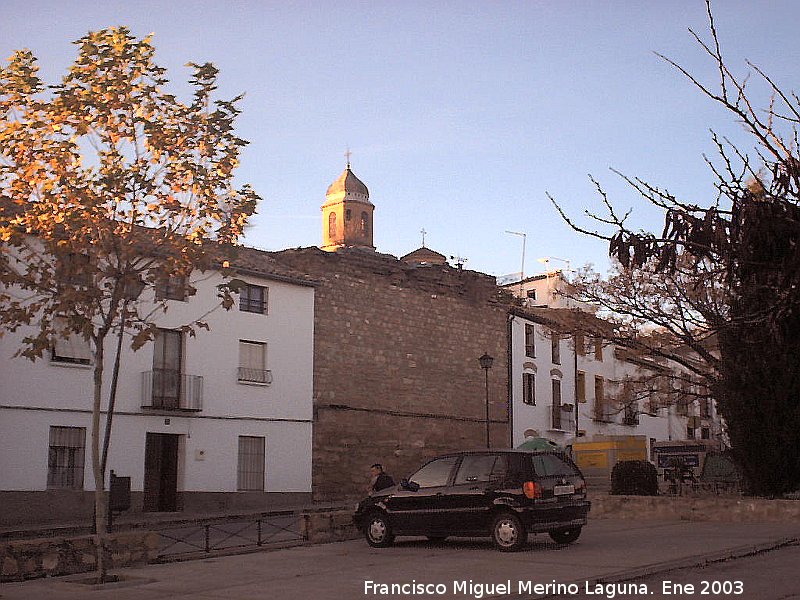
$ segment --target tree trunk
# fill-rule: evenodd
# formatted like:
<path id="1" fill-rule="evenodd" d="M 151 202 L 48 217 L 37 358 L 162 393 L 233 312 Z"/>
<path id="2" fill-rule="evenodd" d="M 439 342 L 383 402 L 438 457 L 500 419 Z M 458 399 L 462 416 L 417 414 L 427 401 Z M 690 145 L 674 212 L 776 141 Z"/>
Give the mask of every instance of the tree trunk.
<path id="1" fill-rule="evenodd" d="M 93 401 L 91 443 L 92 466 L 95 486 L 94 498 L 95 510 L 95 543 L 97 562 L 97 581 L 101 583 L 106 581 L 108 568 L 107 563 L 107 506 L 105 488 L 105 474 L 101 462 L 101 415 L 102 385 L 104 362 L 104 345 L 105 335 L 100 334 L 95 340 L 96 347 L 95 352 L 93 387 Z"/>
<path id="2" fill-rule="evenodd" d="M 112 368 L 112 377 L 111 381 L 105 427 L 105 431 L 102 442 L 101 458 L 100 462 L 102 474 L 107 471 L 107 463 L 115 405 L 119 376 L 124 329 L 121 324 L 118 332 L 115 356 Z"/>

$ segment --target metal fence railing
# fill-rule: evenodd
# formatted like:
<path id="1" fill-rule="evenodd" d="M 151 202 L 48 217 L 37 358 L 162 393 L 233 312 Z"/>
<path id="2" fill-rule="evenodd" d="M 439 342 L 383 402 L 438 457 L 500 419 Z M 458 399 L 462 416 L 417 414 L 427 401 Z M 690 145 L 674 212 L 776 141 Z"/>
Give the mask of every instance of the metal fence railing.
<path id="1" fill-rule="evenodd" d="M 142 373 L 142 407 L 169 410 L 201 411 L 203 407 L 203 376 L 191 375 L 168 369 L 154 369 Z"/>
<path id="2" fill-rule="evenodd" d="M 172 560 L 222 552 L 275 545 L 286 545 L 299 544 L 308 540 L 303 525 L 304 515 L 290 511 L 279 511 L 246 518 L 203 520 L 185 524 L 171 524 L 154 530 L 159 536 L 159 560 Z"/>

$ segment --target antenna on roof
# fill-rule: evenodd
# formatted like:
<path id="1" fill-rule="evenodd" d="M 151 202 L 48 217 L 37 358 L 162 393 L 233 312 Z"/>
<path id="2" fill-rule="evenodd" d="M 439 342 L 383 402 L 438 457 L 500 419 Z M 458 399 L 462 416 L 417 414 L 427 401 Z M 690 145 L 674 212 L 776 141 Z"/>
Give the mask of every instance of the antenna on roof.
<path id="1" fill-rule="evenodd" d="M 456 261 L 456 265 L 459 270 L 462 270 L 464 265 L 470 259 L 456 255 L 454 256 L 450 256 L 450 259 Z"/>
<path id="2" fill-rule="evenodd" d="M 523 282 L 525 278 L 525 258 L 526 240 L 527 234 L 524 232 L 519 232 L 506 230 L 506 233 L 509 234 L 520 237 L 522 237 L 522 260 L 519 283 L 520 285 L 520 298 L 523 294 Z"/>

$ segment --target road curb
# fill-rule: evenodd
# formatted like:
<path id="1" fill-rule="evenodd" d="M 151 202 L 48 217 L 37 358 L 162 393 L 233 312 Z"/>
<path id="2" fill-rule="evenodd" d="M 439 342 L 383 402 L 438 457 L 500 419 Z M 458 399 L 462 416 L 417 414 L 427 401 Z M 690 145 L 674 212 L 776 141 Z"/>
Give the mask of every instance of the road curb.
<path id="1" fill-rule="evenodd" d="M 716 563 L 747 557 L 779 549 L 787 546 L 800 544 L 800 536 L 795 537 L 787 537 L 758 544 L 750 544 L 715 552 L 691 556 L 671 561 L 667 561 L 621 571 L 602 576 L 572 581 L 564 583 L 578 585 L 582 590 L 585 585 L 592 589 L 595 584 L 602 584 L 621 583 L 683 569 L 702 567 Z M 529 595 L 503 596 L 509 600 L 555 600 L 565 598 L 574 598 L 574 596 L 559 594 L 549 595 Z"/>

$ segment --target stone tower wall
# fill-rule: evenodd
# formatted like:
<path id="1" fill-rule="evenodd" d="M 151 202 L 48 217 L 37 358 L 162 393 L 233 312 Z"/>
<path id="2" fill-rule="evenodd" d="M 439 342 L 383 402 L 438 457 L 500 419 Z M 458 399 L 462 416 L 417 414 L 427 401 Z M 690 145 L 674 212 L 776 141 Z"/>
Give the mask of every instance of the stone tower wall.
<path id="1" fill-rule="evenodd" d="M 477 359 L 486 351 L 496 359 L 489 375 L 491 438 L 493 447 L 508 447 L 510 440 L 508 408 L 507 311 L 496 300 L 497 291 L 493 277 L 445 266 L 411 267 L 390 256 L 356 250 L 329 253 L 310 248 L 276 253 L 276 258 L 294 269 L 306 273 L 319 282 L 315 300 L 314 400 L 315 404 L 313 482 L 315 499 L 325 500 L 362 494 L 368 482 L 368 466 L 379 461 L 397 480 L 408 475 L 427 458 L 448 451 L 485 447 L 485 377 Z"/>

